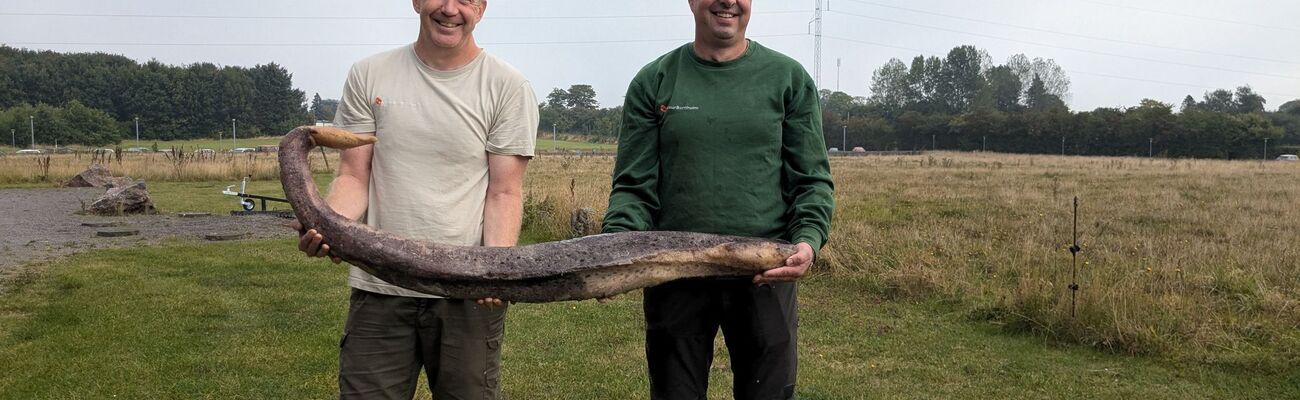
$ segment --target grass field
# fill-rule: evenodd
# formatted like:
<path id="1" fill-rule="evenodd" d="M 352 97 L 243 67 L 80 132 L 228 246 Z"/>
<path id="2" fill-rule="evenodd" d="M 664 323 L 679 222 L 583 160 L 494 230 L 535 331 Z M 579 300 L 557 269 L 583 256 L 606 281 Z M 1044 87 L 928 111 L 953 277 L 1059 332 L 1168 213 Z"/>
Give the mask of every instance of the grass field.
<path id="1" fill-rule="evenodd" d="M 831 242 L 811 279 L 801 284 L 800 398 L 1300 398 L 1300 268 L 1298 264 L 1300 164 L 938 153 L 920 156 L 833 159 L 837 204 Z M 45 274 L 0 300 L 0 398 L 165 397 L 241 398 L 331 397 L 338 330 L 345 301 L 342 269 L 300 259 L 286 241 L 204 246 L 180 243 L 165 247 L 92 253 L 44 267 Z M 511 310 L 506 349 L 505 391 L 509 398 L 623 398 L 644 396 L 638 295 L 627 295 L 610 304 L 580 303 L 518 305 Z M 603 213 L 612 165 L 611 157 L 542 156 L 529 165 L 525 236 L 535 241 L 566 238 L 569 212 L 580 207 Z M 228 212 L 235 201 L 216 193 L 233 179 L 172 179 L 162 173 L 151 187 L 162 210 Z M 1070 305 L 1070 200 L 1081 197 L 1078 299 L 1073 318 Z M 726 398 L 727 369 L 721 352 L 714 368 L 712 398 Z M 270 170 L 260 172 L 248 191 L 275 195 L 280 189 Z M 65 366 L 69 359 L 94 360 L 76 371 Z M 328 182 L 329 174 L 319 162 L 317 181 Z"/>
<path id="2" fill-rule="evenodd" d="M 74 398 L 329 398 L 335 391 L 336 348 L 347 298 L 344 269 L 321 261 L 309 261 L 292 253 L 290 240 L 198 246 L 180 243 L 156 248 L 106 251 L 76 257 L 50 267 L 46 276 L 0 301 L 0 399 Z M 801 285 L 801 357 L 799 391 L 800 399 L 910 398 L 982 399 L 987 398 L 1294 398 L 1300 388 L 1287 381 L 1286 371 L 1256 372 L 1101 353 L 1080 346 L 1055 344 L 1028 336 L 1008 335 L 995 323 L 967 320 L 960 307 L 940 301 L 889 301 L 861 289 L 858 282 L 822 275 Z M 502 380 L 505 399 L 601 399 L 646 397 L 638 295 L 631 294 L 609 303 L 582 302 L 513 305 L 509 313 Z M 713 369 L 710 398 L 728 398 L 729 372 L 722 354 Z"/>

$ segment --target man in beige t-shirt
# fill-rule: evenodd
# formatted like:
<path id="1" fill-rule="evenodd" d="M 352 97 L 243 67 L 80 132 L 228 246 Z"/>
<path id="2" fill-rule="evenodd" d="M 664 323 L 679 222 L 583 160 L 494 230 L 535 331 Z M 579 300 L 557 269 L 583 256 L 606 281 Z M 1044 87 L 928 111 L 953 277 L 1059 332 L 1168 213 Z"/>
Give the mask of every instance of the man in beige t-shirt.
<path id="1" fill-rule="evenodd" d="M 335 211 L 385 231 L 412 238 L 465 246 L 515 246 L 522 218 L 522 181 L 528 160 L 533 156 L 538 120 L 536 98 L 529 82 L 514 68 L 476 46 L 472 33 L 487 7 L 487 0 L 414 0 L 414 9 L 421 17 L 420 35 L 415 43 L 368 57 L 351 67 L 335 119 L 336 126 L 360 134 L 375 134 L 379 139 L 377 145 L 345 150 L 327 201 Z M 435 398 L 491 399 L 499 397 L 498 375 L 506 306 L 496 299 L 464 300 L 439 298 L 391 285 L 353 266 L 348 276 L 352 292 L 348 317 L 340 343 L 340 389 L 342 398 L 411 398 L 423 366 Z M 311 256 L 328 256 L 329 240 L 312 230 L 303 235 L 299 248 Z"/>

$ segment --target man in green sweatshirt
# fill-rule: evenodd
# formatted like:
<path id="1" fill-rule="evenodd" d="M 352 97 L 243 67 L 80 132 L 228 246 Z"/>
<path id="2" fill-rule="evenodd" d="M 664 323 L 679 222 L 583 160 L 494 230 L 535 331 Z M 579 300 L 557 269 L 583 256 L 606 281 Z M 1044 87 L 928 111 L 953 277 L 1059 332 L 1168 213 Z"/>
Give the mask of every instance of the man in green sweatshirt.
<path id="1" fill-rule="evenodd" d="M 782 265 L 752 278 L 681 280 L 645 289 L 646 347 L 652 399 L 696 399 L 705 397 L 716 332 L 721 328 L 727 343 L 734 375 L 733 394 L 738 399 L 793 399 L 796 373 L 797 309 L 794 281 L 803 276 L 827 240 L 833 205 L 833 187 L 823 138 L 817 86 L 795 60 L 744 38 L 751 11 L 751 0 L 688 0 L 696 20 L 696 40 L 656 59 L 639 72 L 628 88 L 609 205 L 603 224 L 603 232 L 659 230 L 701 232 L 784 239 L 796 243 L 799 251 Z"/>

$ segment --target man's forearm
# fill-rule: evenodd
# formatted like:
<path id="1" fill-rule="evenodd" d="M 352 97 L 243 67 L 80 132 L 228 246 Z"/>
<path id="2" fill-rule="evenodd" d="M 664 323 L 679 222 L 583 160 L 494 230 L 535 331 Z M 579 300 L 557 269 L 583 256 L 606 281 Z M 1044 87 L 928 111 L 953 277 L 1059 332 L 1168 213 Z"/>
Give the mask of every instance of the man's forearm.
<path id="1" fill-rule="evenodd" d="M 491 193 L 487 196 L 484 213 L 483 242 L 484 246 L 495 247 L 505 247 L 517 245 L 522 223 L 522 194 L 517 192 L 502 192 L 500 193 Z"/>
<path id="2" fill-rule="evenodd" d="M 364 215 L 368 207 L 368 185 L 355 177 L 350 175 L 342 174 L 332 180 L 326 200 L 327 204 L 336 212 L 352 220 L 360 220 Z"/>

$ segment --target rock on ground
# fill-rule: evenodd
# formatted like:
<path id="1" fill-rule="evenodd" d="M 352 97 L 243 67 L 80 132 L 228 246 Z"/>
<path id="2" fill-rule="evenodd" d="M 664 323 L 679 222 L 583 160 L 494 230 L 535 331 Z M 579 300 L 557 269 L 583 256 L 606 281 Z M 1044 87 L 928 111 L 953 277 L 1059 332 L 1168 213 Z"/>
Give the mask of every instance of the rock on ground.
<path id="1" fill-rule="evenodd" d="M 103 215 L 136 214 L 154 212 L 154 206 L 148 192 L 144 180 L 132 184 L 111 188 L 103 195 L 94 201 L 90 206 L 88 211 L 94 214 Z"/>
<path id="2" fill-rule="evenodd" d="M 110 171 L 106 166 L 97 163 L 91 165 L 88 169 L 75 176 L 66 183 L 64 187 L 87 187 L 102 188 L 126 186 L 134 182 L 128 177 L 113 177 Z"/>

